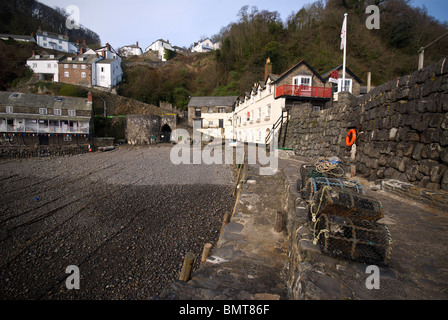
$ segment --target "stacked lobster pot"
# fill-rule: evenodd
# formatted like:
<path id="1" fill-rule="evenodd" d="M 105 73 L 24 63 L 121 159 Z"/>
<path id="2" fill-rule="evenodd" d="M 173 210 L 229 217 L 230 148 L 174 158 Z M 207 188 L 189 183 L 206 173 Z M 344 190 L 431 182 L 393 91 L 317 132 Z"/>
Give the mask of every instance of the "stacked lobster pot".
<path id="1" fill-rule="evenodd" d="M 320 246 L 322 252 L 326 254 L 371 264 L 388 265 L 390 261 L 392 240 L 388 228 L 377 221 L 384 217 L 382 205 L 378 199 L 366 195 L 363 187 L 358 181 L 344 179 L 344 173 L 338 161 L 321 160 L 314 165 L 302 165 L 301 170 L 301 184 L 297 184 L 302 196 L 307 202 L 308 218 L 313 232 L 314 244 Z"/>

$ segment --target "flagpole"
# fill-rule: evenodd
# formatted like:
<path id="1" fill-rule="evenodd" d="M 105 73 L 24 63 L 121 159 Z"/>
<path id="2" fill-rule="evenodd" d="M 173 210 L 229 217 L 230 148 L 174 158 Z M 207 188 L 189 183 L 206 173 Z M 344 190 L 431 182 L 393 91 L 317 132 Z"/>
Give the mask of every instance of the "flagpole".
<path id="1" fill-rule="evenodd" d="M 345 31 L 344 40 L 343 38 L 344 44 L 343 63 L 343 78 L 342 91 L 346 91 L 346 86 L 345 82 L 346 76 L 346 60 L 347 34 L 347 18 L 348 14 L 346 12 L 344 15 Z"/>

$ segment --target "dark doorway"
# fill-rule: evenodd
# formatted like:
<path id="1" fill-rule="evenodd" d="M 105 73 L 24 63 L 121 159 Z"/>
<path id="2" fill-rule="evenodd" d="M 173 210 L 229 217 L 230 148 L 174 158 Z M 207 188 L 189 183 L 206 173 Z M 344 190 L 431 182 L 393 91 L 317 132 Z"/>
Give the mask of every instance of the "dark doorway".
<path id="1" fill-rule="evenodd" d="M 49 137 L 46 135 L 39 135 L 39 145 L 49 145 Z"/>
<path id="2" fill-rule="evenodd" d="M 161 131 L 160 142 L 165 143 L 169 143 L 171 140 L 171 133 L 172 131 L 169 125 L 165 124 L 162 128 Z"/>
<path id="3" fill-rule="evenodd" d="M 224 128 L 224 120 L 223 119 L 219 119 L 219 128 Z"/>

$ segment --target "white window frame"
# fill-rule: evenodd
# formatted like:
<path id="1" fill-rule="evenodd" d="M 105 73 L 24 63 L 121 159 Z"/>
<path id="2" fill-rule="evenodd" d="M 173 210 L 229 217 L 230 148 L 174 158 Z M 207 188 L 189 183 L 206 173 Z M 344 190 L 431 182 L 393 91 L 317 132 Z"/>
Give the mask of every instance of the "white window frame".
<path id="1" fill-rule="evenodd" d="M 266 106 L 266 117 L 270 117 L 271 113 L 271 105 L 269 104 L 267 105 Z"/>
<path id="2" fill-rule="evenodd" d="M 68 116 L 74 117 L 75 115 L 76 117 L 76 110 L 68 110 Z"/>
<path id="3" fill-rule="evenodd" d="M 47 108 L 39 108 L 39 114 L 43 115 L 47 115 Z"/>
<path id="4" fill-rule="evenodd" d="M 351 78 L 347 78 L 344 80 L 350 84 L 348 86 L 349 88 L 348 92 L 352 93 L 353 81 Z M 339 78 L 338 81 L 338 91 L 336 92 L 341 92 L 342 90 L 342 83 L 343 79 L 341 78 Z"/>
<path id="5" fill-rule="evenodd" d="M 65 78 L 69 78 L 70 76 L 69 72 L 65 71 L 67 72 L 64 72 L 64 76 Z"/>
<path id="6" fill-rule="evenodd" d="M 6 113 L 10 114 L 14 113 L 14 110 L 13 106 L 6 106 Z"/>
<path id="7" fill-rule="evenodd" d="M 86 73 L 85 72 L 81 72 L 81 78 L 85 79 L 86 77 Z"/>
<path id="8" fill-rule="evenodd" d="M 54 115 L 59 116 L 63 115 L 62 114 L 62 109 L 54 109 Z"/>
<path id="9" fill-rule="evenodd" d="M 302 76 L 297 76 L 293 78 L 293 85 L 301 86 L 303 87 L 307 87 L 307 86 L 311 88 L 312 84 L 312 76 L 304 75 L 300 75 Z M 308 80 L 309 84 L 304 84 L 302 80 L 304 80 L 304 79 Z"/>

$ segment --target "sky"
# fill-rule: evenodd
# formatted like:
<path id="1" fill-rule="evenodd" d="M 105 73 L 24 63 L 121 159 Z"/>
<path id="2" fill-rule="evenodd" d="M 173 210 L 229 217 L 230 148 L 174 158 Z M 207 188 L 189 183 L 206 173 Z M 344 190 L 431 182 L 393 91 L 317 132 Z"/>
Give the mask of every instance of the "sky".
<path id="1" fill-rule="evenodd" d="M 172 45 L 187 48 L 193 43 L 205 37 L 211 37 L 220 32 L 221 28 L 238 20 L 237 14 L 244 5 L 255 6 L 260 10 L 277 11 L 284 22 L 292 12 L 297 12 L 306 4 L 314 3 L 314 0 L 161 0 L 157 1 L 153 0 L 37 0 L 53 8 L 58 7 L 64 9 L 70 6 L 76 6 L 79 10 L 79 23 L 97 33 L 100 37 L 103 45 L 107 42 L 117 49 L 125 45 L 135 44 L 138 40 L 140 47 L 144 50 L 157 39 L 169 40 Z M 441 21 L 448 21 L 448 7 L 447 0 L 411 0 L 411 5 L 420 7 L 425 4 L 430 15 Z M 343 18 L 341 16 L 341 26 Z"/>

